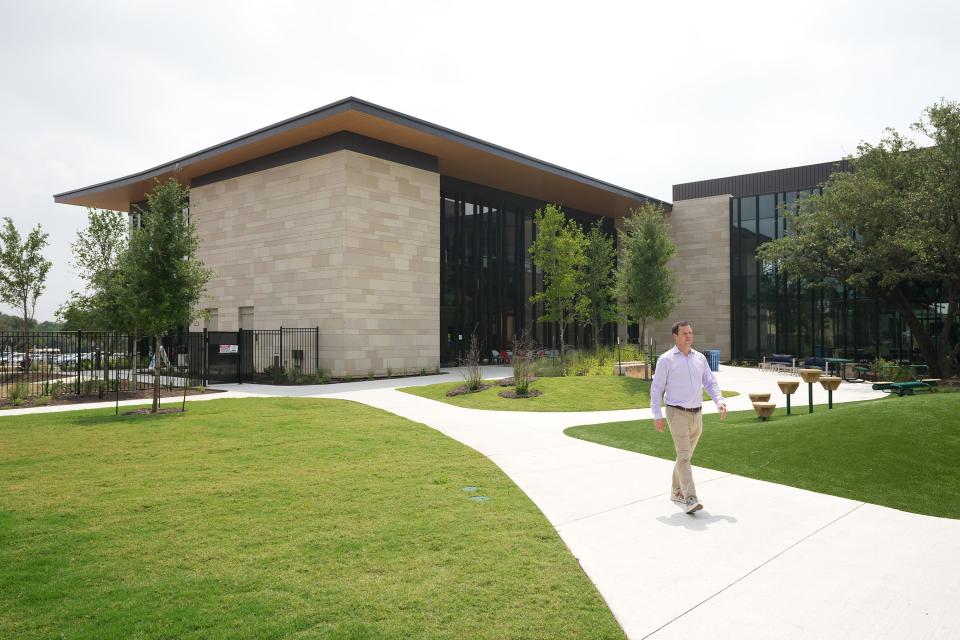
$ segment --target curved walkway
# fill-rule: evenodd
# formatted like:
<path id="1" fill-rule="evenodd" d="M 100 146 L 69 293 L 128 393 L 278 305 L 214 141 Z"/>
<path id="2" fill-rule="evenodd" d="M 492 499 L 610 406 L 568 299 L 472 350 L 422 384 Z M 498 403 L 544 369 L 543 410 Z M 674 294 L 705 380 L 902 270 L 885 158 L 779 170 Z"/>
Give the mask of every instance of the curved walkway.
<path id="1" fill-rule="evenodd" d="M 354 400 L 426 424 L 490 457 L 537 504 L 582 565 L 631 639 L 700 638 L 953 638 L 960 625 L 960 520 L 929 517 L 700 468 L 695 471 L 705 509 L 692 517 L 684 514 L 667 498 L 672 462 L 570 438 L 561 432 L 572 425 L 651 417 L 649 410 L 571 413 L 498 412 L 464 409 L 396 391 L 396 387 L 430 384 L 461 378 L 449 375 L 308 387 L 229 385 L 238 395 L 301 396 Z M 782 404 L 774 374 L 723 366 L 718 376 L 722 388 L 740 391 L 744 395 L 727 400 L 732 410 L 750 408 L 747 392 L 768 391 Z M 834 403 L 878 397 L 867 385 L 843 384 Z M 486 367 L 485 378 L 509 375 L 508 368 Z M 806 390 L 800 389 L 794 399 L 797 408 L 806 403 Z M 818 389 L 814 402 L 826 403 L 826 393 Z"/>

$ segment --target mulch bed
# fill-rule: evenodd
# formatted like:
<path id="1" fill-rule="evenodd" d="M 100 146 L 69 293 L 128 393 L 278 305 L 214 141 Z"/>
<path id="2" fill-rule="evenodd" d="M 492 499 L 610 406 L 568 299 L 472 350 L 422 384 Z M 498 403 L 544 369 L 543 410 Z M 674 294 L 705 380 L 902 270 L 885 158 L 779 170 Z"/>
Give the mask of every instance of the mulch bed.
<path id="1" fill-rule="evenodd" d="M 466 384 L 459 386 L 451 391 L 447 392 L 446 397 L 452 397 L 469 394 L 470 393 L 476 393 L 482 391 L 491 387 L 491 385 L 485 384 L 481 384 L 479 388 L 471 391 Z"/>
<path id="2" fill-rule="evenodd" d="M 121 415 L 127 416 L 132 415 L 149 415 L 152 413 L 150 408 L 145 408 L 124 412 Z M 181 413 L 184 411 L 180 408 L 159 408 L 156 414 L 166 414 Z"/>
<path id="3" fill-rule="evenodd" d="M 537 397 L 543 394 L 541 390 L 535 389 L 531 389 L 527 395 L 517 395 L 514 390 L 504 390 L 499 392 L 498 395 L 501 397 L 511 399 L 524 399 Z"/>
<path id="4" fill-rule="evenodd" d="M 0 399 L 0 410 L 18 408 L 29 408 L 41 406 L 54 406 L 116 401 L 117 392 L 105 391 L 102 399 L 96 394 L 86 395 L 64 394 L 50 400 L 49 404 L 43 405 L 34 404 L 35 398 L 31 397 L 18 405 L 14 405 L 6 398 Z M 119 400 L 136 400 L 140 399 L 149 400 L 153 397 L 153 389 L 134 391 L 120 391 Z M 161 389 L 160 394 L 161 398 L 176 397 L 182 397 L 184 394 L 182 389 Z M 222 393 L 222 390 L 206 389 L 199 391 L 191 388 L 187 390 L 186 396 L 204 395 L 214 393 Z"/>
<path id="5" fill-rule="evenodd" d="M 504 378 L 497 381 L 498 386 L 505 387 L 510 387 L 515 385 L 515 381 L 514 377 L 507 377 L 509 378 Z M 532 383 L 538 379 L 536 376 L 530 376 L 529 381 Z"/>

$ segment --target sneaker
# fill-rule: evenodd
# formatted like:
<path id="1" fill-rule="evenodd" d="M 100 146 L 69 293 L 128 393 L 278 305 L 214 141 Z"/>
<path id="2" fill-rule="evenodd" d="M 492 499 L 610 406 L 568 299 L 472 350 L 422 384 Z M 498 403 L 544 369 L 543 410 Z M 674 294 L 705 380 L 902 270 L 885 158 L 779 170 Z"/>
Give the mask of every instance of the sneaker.
<path id="1" fill-rule="evenodd" d="M 686 501 L 682 493 L 682 492 L 678 491 L 680 490 L 672 492 L 670 499 L 674 502 L 685 505 Z"/>
<path id="2" fill-rule="evenodd" d="M 688 514 L 692 514 L 697 511 L 703 508 L 703 506 L 698 500 L 695 496 L 689 496 L 686 500 L 686 505 L 685 512 Z"/>

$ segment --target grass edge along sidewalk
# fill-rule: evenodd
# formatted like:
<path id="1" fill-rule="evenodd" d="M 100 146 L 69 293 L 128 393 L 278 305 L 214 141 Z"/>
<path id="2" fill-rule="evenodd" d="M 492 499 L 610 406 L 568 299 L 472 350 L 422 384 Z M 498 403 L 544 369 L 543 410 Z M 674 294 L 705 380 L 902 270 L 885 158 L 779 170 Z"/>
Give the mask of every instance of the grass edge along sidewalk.
<path id="1" fill-rule="evenodd" d="M 8 417 L 0 423 L 0 638 L 231 638 L 241 629 L 246 637 L 401 638 L 417 637 L 622 638 L 623 634 L 603 600 L 551 526 L 527 496 L 486 457 L 436 431 L 383 411 L 339 399 L 217 399 L 192 405 L 188 414 L 115 418 L 107 409 Z"/>
<path id="2" fill-rule="evenodd" d="M 618 410 L 648 408 L 650 403 L 649 388 L 651 382 L 624 376 L 568 376 L 538 378 L 530 387 L 542 391 L 543 395 L 533 398 L 508 399 L 497 396 L 500 391 L 512 389 L 512 387 L 498 387 L 494 381 L 484 380 L 493 387 L 482 391 L 451 397 L 446 396 L 447 392 L 464 384 L 459 382 L 397 388 L 402 392 L 464 408 L 500 411 L 566 412 Z M 737 391 L 722 391 L 724 397 L 737 396 Z"/>
<path id="3" fill-rule="evenodd" d="M 695 457 L 695 465 L 748 477 L 931 516 L 960 518 L 960 392 L 943 392 L 921 396 L 890 398 L 838 405 L 834 409 L 788 415 L 780 408 L 769 421 L 760 422 L 752 411 L 731 412 L 723 423 L 716 414 L 704 415 L 704 429 Z M 564 432 L 572 437 L 671 460 L 676 456 L 668 433 L 656 434 L 651 419 L 570 427 Z"/>

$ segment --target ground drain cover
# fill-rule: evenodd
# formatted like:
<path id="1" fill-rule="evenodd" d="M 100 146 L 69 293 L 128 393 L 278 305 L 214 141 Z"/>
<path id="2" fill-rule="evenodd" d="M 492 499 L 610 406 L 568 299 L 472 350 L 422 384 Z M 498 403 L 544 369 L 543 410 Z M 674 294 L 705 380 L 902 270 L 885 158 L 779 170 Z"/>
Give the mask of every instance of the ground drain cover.
<path id="1" fill-rule="evenodd" d="M 477 502 L 484 502 L 489 501 L 490 498 L 486 496 L 481 496 L 477 495 L 479 496 L 470 496 L 470 500 Z"/>

